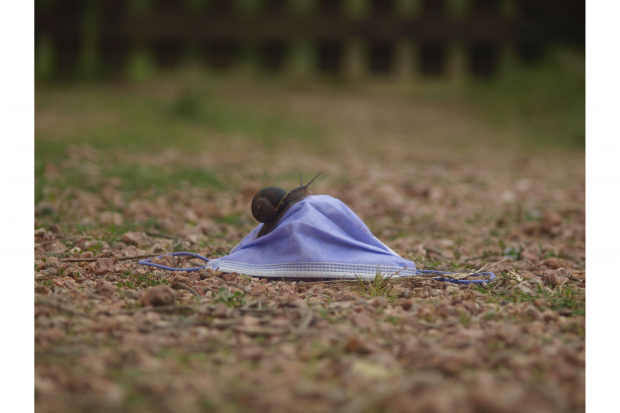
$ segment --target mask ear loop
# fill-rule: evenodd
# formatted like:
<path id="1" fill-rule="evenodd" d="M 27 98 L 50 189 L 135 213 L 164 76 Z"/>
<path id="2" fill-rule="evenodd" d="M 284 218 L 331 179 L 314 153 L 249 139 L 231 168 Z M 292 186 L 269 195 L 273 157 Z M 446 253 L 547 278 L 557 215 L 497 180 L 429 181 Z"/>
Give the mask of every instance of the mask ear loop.
<path id="1" fill-rule="evenodd" d="M 149 266 L 171 271 L 185 271 L 189 272 L 198 271 L 202 269 L 206 269 L 207 266 L 200 267 L 186 268 L 181 268 L 169 267 L 157 264 L 151 262 L 152 258 L 141 260 L 137 262 L 142 265 Z M 174 252 L 176 253 L 164 254 L 155 258 L 160 258 L 167 255 L 172 256 L 191 256 L 199 259 L 204 261 L 208 263 L 209 259 L 198 254 L 187 252 Z"/>
<path id="2" fill-rule="evenodd" d="M 443 278 L 433 278 L 433 280 L 438 281 L 442 281 L 449 282 L 457 284 L 479 284 L 491 282 L 495 279 L 495 274 L 491 272 L 483 272 L 479 273 L 473 273 L 468 276 L 490 276 L 490 279 L 486 280 L 458 280 Z M 444 274 L 449 275 L 455 273 L 446 272 L 442 271 L 426 270 L 416 270 L 416 274 L 437 274 L 439 275 Z"/>

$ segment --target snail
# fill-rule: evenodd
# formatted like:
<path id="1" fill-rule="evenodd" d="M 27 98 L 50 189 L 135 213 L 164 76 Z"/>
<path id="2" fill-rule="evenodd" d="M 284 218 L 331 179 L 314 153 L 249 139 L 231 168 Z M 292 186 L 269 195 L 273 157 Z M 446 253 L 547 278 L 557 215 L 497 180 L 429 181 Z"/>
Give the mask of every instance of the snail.
<path id="1" fill-rule="evenodd" d="M 301 186 L 288 192 L 281 188 L 273 186 L 268 187 L 261 190 L 255 195 L 252 201 L 251 208 L 252 214 L 256 220 L 264 224 L 257 236 L 257 239 L 271 232 L 276 226 L 284 214 L 290 207 L 308 196 L 312 195 L 308 188 L 310 184 L 320 175 L 320 171 L 305 187 L 300 172 L 300 184 Z"/>

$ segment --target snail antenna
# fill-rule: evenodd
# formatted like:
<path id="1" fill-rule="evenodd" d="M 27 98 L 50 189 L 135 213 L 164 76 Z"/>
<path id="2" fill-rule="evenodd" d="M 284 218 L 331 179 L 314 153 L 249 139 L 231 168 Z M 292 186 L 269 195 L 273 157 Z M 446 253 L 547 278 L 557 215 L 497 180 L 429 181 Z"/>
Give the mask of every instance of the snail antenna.
<path id="1" fill-rule="evenodd" d="M 302 174 L 300 171 L 300 186 L 303 186 Z"/>
<path id="2" fill-rule="evenodd" d="M 311 186 L 310 185 L 321 173 L 320 171 L 319 174 L 316 175 L 305 187 Z"/>

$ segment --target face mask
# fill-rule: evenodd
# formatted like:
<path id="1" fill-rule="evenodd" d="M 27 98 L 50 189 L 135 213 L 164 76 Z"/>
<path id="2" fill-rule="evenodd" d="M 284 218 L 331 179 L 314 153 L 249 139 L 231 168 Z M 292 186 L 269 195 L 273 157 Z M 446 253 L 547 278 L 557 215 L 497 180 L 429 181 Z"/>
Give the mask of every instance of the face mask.
<path id="1" fill-rule="evenodd" d="M 175 253 L 171 255 L 192 255 L 207 262 L 207 266 L 191 269 L 170 268 L 151 263 L 149 258 L 139 263 L 169 270 L 180 270 L 187 271 L 208 268 L 228 273 L 233 272 L 256 277 L 293 278 L 373 279 L 378 272 L 384 276 L 403 277 L 435 274 L 439 276 L 447 272 L 417 270 L 414 262 L 401 257 L 377 239 L 359 217 L 341 201 L 326 195 L 312 195 L 304 198 L 291 206 L 280 218 L 276 226 L 265 235 L 258 236 L 265 224 L 260 224 L 253 230 L 226 256 L 210 260 L 192 253 Z M 487 282 L 494 279 L 494 273 L 485 272 L 471 275 L 482 275 L 491 278 L 487 280 L 456 280 L 444 278 L 432 278 L 438 281 L 447 281 L 461 284 Z"/>

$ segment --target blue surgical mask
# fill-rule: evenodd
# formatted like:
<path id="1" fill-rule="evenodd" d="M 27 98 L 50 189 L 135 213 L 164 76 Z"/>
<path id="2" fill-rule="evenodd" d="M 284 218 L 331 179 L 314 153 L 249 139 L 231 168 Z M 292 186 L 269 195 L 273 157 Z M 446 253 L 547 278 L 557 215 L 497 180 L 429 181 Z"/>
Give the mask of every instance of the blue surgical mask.
<path id="1" fill-rule="evenodd" d="M 260 224 L 249 233 L 227 256 L 209 260 L 203 257 L 198 257 L 208 261 L 205 267 L 228 273 L 233 272 L 250 276 L 261 277 L 354 279 L 358 277 L 371 280 L 378 272 L 384 276 L 402 277 L 417 276 L 424 274 L 450 274 L 445 272 L 417 270 L 414 262 L 403 258 L 377 239 L 359 217 L 341 201 L 328 195 L 310 195 L 290 207 L 271 231 L 265 235 L 257 237 L 264 224 Z M 482 283 L 490 280 L 456 280 L 442 278 L 433 278 L 439 281 L 447 281 L 459 283 Z M 494 273 L 485 273 L 475 274 L 488 276 L 494 280 Z M 145 260 L 140 262 L 151 266 L 150 260 Z"/>

